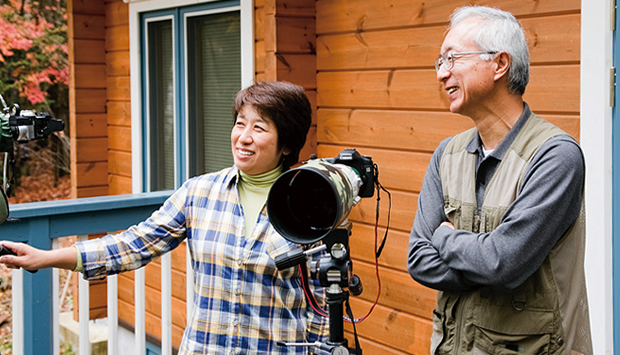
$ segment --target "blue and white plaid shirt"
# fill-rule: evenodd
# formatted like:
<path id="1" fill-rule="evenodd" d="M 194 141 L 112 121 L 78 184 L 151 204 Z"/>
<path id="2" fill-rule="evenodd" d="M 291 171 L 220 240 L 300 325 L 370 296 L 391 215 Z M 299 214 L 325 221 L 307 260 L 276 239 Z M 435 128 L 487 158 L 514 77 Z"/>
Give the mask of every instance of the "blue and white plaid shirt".
<path id="1" fill-rule="evenodd" d="M 325 341 L 328 330 L 328 319 L 315 313 L 306 300 L 302 286 L 299 268 L 295 267 L 280 271 L 275 266 L 275 257 L 296 247 L 277 233 L 270 224 L 265 206 L 260 213 L 251 238 L 245 238 L 244 214 L 239 200 L 237 168 L 233 167 L 216 173 L 204 175 L 190 179 L 179 189 L 147 220 L 119 234 L 76 244 L 80 251 L 83 263 L 83 274 L 86 279 L 98 279 L 108 275 L 139 268 L 161 255 L 174 249 L 186 238 L 188 243 L 194 275 L 194 306 L 187 325 L 179 351 L 179 355 L 213 354 L 306 354 L 308 350 L 302 347 L 279 347 L 276 342 Z M 320 305 L 324 305 L 325 291 L 316 281 L 311 281 L 310 286 Z"/>

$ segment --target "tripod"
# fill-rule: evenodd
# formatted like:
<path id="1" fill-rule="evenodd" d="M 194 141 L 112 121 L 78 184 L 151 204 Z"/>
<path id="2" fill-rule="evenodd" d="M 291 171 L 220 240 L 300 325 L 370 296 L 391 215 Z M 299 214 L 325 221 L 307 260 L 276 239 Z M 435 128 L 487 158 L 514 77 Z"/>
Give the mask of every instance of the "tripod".
<path id="1" fill-rule="evenodd" d="M 301 248 L 275 258 L 277 269 L 283 269 L 297 265 L 302 265 L 303 277 L 305 277 L 305 263 L 308 255 L 327 249 L 329 256 L 321 258 L 319 262 L 311 266 L 312 273 L 317 273 L 321 286 L 326 287 L 329 322 L 329 340 L 324 343 L 319 342 L 311 343 L 277 343 L 281 346 L 296 346 L 315 347 L 314 354 L 319 355 L 362 355 L 357 339 L 356 333 L 356 349 L 348 349 L 348 342 L 344 335 L 343 317 L 344 313 L 344 306 L 349 297 L 349 292 L 342 288 L 348 288 L 351 293 L 355 295 L 361 294 L 363 290 L 358 276 L 352 274 L 352 266 L 348 249 L 351 232 L 351 224 L 347 222 L 333 231 L 323 239 L 323 245 L 304 252 Z M 348 317 L 353 318 L 350 313 Z"/>

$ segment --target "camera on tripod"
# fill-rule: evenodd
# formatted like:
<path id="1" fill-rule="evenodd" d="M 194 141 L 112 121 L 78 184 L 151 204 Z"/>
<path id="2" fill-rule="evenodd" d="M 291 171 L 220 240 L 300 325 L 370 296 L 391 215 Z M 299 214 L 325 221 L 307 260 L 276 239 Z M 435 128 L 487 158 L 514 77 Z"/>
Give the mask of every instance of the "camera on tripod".
<path id="1" fill-rule="evenodd" d="M 350 293 L 342 289 L 347 288 L 354 295 L 362 294 L 363 289 L 359 277 L 353 274 L 349 248 L 349 238 L 351 234 L 351 225 L 347 219 L 352 207 L 356 205 L 361 198 L 373 196 L 377 177 L 377 168 L 370 157 L 360 155 L 355 149 L 345 149 L 336 158 L 312 159 L 301 166 L 283 173 L 274 183 L 268 195 L 267 208 L 271 224 L 282 236 L 291 242 L 308 246 L 320 242 L 321 246 L 306 250 L 300 247 L 282 255 L 277 256 L 275 260 L 278 269 L 284 269 L 298 265 L 305 266 L 308 255 L 327 249 L 327 256 L 310 265 L 311 272 L 317 275 L 320 285 L 327 288 L 327 303 L 329 307 L 329 340 L 325 343 L 282 343 L 281 346 L 314 346 L 316 354 L 362 354 L 356 339 L 357 350 L 349 349 L 344 334 L 343 323 L 343 305 L 348 299 Z"/>
<path id="2" fill-rule="evenodd" d="M 22 110 L 18 104 L 14 103 L 9 107 L 6 103 L 2 95 L 0 95 L 0 101 L 3 106 L 2 113 L 0 113 L 0 152 L 6 152 L 3 167 L 3 173 L 2 186 L 0 186 L 0 224 L 4 222 L 8 217 L 9 212 L 7 195 L 10 197 L 12 193 L 11 183 L 7 182 L 7 165 L 9 165 L 14 169 L 15 162 L 14 153 L 14 143 L 25 143 L 36 140 L 40 141 L 46 138 L 54 132 L 58 132 L 64 130 L 64 123 L 62 120 L 53 118 L 48 112 L 35 112 L 31 110 Z"/>

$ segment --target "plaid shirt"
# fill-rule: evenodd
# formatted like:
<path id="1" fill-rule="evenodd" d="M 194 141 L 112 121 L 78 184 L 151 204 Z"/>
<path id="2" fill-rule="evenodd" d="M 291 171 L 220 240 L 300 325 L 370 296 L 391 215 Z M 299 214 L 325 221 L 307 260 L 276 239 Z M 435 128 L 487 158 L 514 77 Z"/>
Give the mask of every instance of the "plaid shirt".
<path id="1" fill-rule="evenodd" d="M 137 269 L 163 254 L 177 247 L 185 238 L 188 242 L 194 276 L 194 305 L 178 354 L 306 354 L 308 349 L 301 347 L 279 347 L 276 342 L 324 341 L 327 333 L 327 319 L 315 313 L 307 302 L 302 288 L 299 268 L 295 267 L 280 271 L 275 266 L 275 257 L 297 246 L 280 236 L 271 225 L 263 207 L 250 239 L 245 238 L 245 223 L 237 187 L 237 167 L 232 167 L 216 173 L 204 175 L 190 179 L 167 200 L 149 219 L 119 234 L 76 244 L 80 251 L 83 263 L 83 274 L 86 279 L 98 279 L 110 274 Z M 320 305 L 324 303 L 324 289 L 314 280 L 309 283 Z"/>

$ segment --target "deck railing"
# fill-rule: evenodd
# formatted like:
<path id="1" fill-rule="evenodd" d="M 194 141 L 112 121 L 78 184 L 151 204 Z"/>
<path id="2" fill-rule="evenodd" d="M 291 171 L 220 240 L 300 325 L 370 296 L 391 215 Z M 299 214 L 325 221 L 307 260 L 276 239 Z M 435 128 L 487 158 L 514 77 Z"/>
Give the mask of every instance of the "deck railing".
<path id="1" fill-rule="evenodd" d="M 124 229 L 143 220 L 162 205 L 166 198 L 170 196 L 171 191 L 140 194 L 111 196 L 11 205 L 10 219 L 0 226 L 0 239 L 27 243 L 38 248 L 46 249 L 57 248 L 57 238 L 76 235 L 85 237 L 88 233 L 99 233 Z M 34 274 L 20 270 L 13 272 L 13 354 L 59 354 L 59 292 L 58 269 L 43 269 Z M 171 261 L 169 253 L 162 258 L 162 354 L 171 354 Z M 135 283 L 135 335 L 136 354 L 145 354 L 144 289 L 144 269 L 136 270 Z M 118 336 L 117 283 L 116 276 L 110 276 L 108 280 L 108 354 L 113 355 L 118 354 Z M 90 348 L 88 331 L 89 317 L 89 307 L 88 282 L 79 277 L 79 320 L 80 326 L 79 355 L 89 354 Z M 191 277 L 187 284 L 192 285 Z"/>

